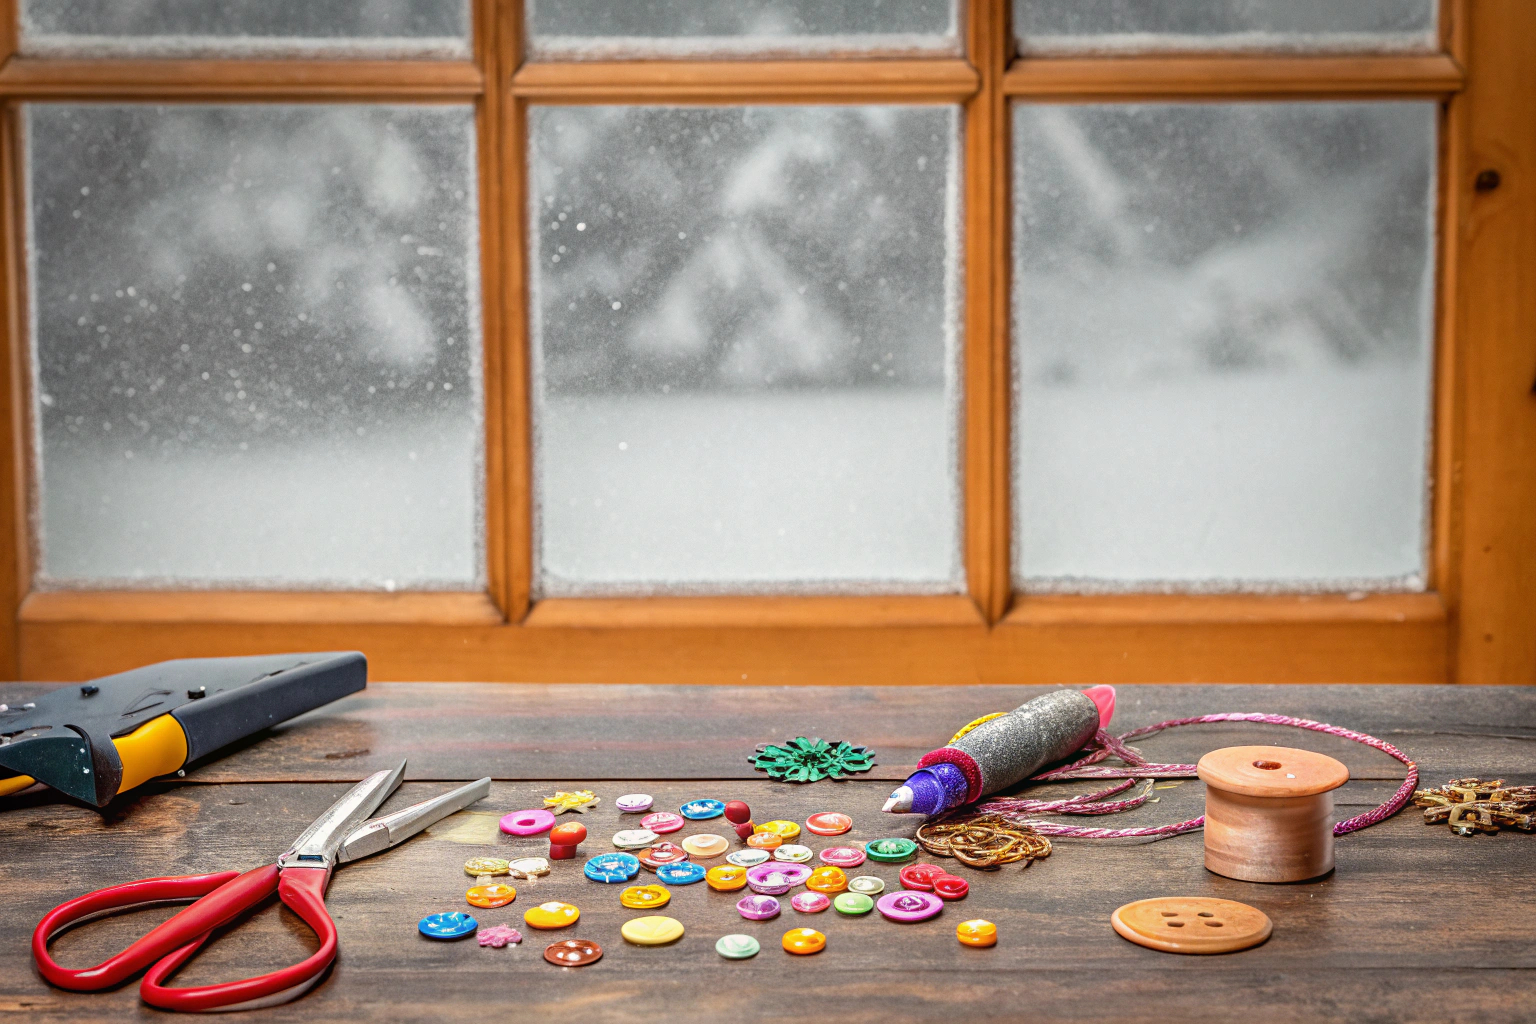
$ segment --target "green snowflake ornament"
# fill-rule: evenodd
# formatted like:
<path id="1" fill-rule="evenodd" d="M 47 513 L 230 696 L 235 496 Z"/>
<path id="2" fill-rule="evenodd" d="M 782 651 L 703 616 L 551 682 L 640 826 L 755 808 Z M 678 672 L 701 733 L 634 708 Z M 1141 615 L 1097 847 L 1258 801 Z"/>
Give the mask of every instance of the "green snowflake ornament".
<path id="1" fill-rule="evenodd" d="M 798 737 L 787 741 L 784 745 L 760 744 L 749 761 L 755 768 L 766 771 L 769 777 L 777 781 L 801 783 L 818 781 L 825 778 L 839 779 L 856 772 L 866 772 L 874 766 L 874 752 L 862 746 L 855 746 L 843 741 L 827 741 L 817 738 Z"/>

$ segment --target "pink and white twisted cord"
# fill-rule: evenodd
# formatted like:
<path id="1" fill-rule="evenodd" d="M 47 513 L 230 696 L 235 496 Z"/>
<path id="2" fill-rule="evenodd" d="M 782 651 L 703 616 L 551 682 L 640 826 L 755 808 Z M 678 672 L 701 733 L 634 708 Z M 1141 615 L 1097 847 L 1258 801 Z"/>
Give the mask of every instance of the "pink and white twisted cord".
<path id="1" fill-rule="evenodd" d="M 1169 720 L 1131 730 L 1117 738 L 1101 728 L 1081 758 L 1063 767 L 1034 776 L 1032 782 L 1051 782 L 1078 779 L 1117 779 L 1123 781 L 1097 792 L 1059 799 L 996 798 L 976 806 L 977 811 L 1003 814 L 1015 825 L 1026 826 L 1043 835 L 1072 838 L 1163 838 L 1201 829 L 1205 817 L 1154 827 L 1119 829 L 1081 827 L 1023 817 L 1030 814 L 1095 815 L 1115 813 L 1142 805 L 1152 793 L 1153 779 L 1197 777 L 1196 764 L 1153 764 L 1127 742 L 1178 726 L 1235 721 L 1291 726 L 1343 737 L 1378 749 L 1407 765 L 1407 777 L 1392 798 L 1374 809 L 1334 825 L 1334 835 L 1342 835 L 1385 820 L 1403 807 L 1417 787 L 1418 765 L 1391 744 L 1370 735 L 1321 722 L 1275 714 L 1253 713 L 1225 713 Z M 1134 797 L 1112 801 L 1103 799 L 1131 789 L 1139 780 L 1146 783 Z M 1099 765 L 1112 755 L 1124 763 L 1121 767 Z"/>

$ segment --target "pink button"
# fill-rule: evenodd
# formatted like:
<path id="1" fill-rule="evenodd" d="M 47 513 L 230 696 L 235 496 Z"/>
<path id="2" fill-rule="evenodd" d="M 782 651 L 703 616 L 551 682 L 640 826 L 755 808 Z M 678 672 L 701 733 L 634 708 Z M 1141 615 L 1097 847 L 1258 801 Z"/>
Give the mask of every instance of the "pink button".
<path id="1" fill-rule="evenodd" d="M 823 863 L 841 868 L 849 868 L 858 866 L 864 863 L 868 857 L 862 848 L 842 846 L 829 848 L 822 851 L 819 856 Z"/>
<path id="2" fill-rule="evenodd" d="M 824 911 L 831 906 L 831 899 L 823 893 L 810 891 L 797 894 L 790 899 L 791 905 L 796 911 L 804 913 L 818 913 Z"/>
<path id="3" fill-rule="evenodd" d="M 780 912 L 781 908 L 779 900 L 770 895 L 754 894 L 741 898 L 737 905 L 737 910 L 743 918 L 750 920 L 767 920 L 777 916 Z"/>
<path id="4" fill-rule="evenodd" d="M 794 886 L 802 883 L 810 876 L 811 868 L 801 864 L 770 861 L 748 869 L 747 874 L 748 885 L 757 893 L 772 895 L 781 895 L 788 892 Z"/>
<path id="5" fill-rule="evenodd" d="M 529 809 L 510 813 L 500 818 L 500 830 L 507 834 L 518 836 L 530 836 L 549 831 L 555 823 L 555 817 L 550 811 L 542 809 Z"/>
<path id="6" fill-rule="evenodd" d="M 668 812 L 657 812 L 648 815 L 641 819 L 641 826 L 658 834 L 665 834 L 677 831 L 683 828 L 686 822 L 680 815 Z"/>
<path id="7" fill-rule="evenodd" d="M 876 905 L 881 914 L 890 920 L 907 923 L 922 921 L 933 917 L 942 911 L 944 903 L 942 899 L 930 893 L 910 890 L 902 890 L 889 893 L 880 898 Z"/>

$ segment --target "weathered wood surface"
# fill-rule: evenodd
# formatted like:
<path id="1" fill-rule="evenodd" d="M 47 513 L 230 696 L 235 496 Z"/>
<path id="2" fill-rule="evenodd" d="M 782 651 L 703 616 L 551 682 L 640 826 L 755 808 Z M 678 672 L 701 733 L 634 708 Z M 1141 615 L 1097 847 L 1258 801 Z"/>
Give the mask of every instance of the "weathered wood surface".
<path id="1" fill-rule="evenodd" d="M 604 802 L 582 818 L 591 833 L 585 854 L 607 850 L 613 831 L 637 823 L 611 806 L 622 792 L 647 791 L 665 808 L 699 796 L 747 799 L 758 821 L 838 808 L 854 816 L 849 837 L 803 839 L 814 849 L 914 830 L 917 821 L 878 813 L 890 783 L 873 779 L 795 787 L 744 779 L 677 781 L 600 781 L 611 754 L 623 766 L 670 759 L 701 775 L 714 761 L 689 753 L 714 721 L 732 736 L 752 736 L 760 726 L 745 707 L 734 722 L 709 690 L 651 691 L 650 709 L 676 723 L 691 706 L 701 723 L 664 739 L 654 719 L 629 732 L 604 687 L 573 692 L 608 708 L 606 728 L 578 771 L 545 780 L 498 782 L 487 800 L 393 851 L 338 869 L 328 900 L 341 934 L 341 959 L 328 977 L 299 1003 L 258 1013 L 272 1021 L 550 1019 L 602 1021 L 809 1017 L 852 1021 L 995 1020 L 1510 1021 L 1527 1015 L 1536 954 L 1536 836 L 1459 838 L 1408 810 L 1384 824 L 1338 839 L 1336 873 L 1318 882 L 1268 887 L 1219 878 L 1203 870 L 1199 834 L 1152 843 L 1058 842 L 1052 856 L 1028 869 L 981 873 L 949 864 L 972 882 L 971 896 L 921 925 L 785 911 L 773 922 L 745 922 L 733 910 L 738 895 L 677 886 L 666 912 L 689 929 L 676 946 L 645 950 L 622 942 L 619 888 L 584 881 L 579 861 L 557 863 L 555 876 L 521 888 L 512 907 L 476 913 L 483 923 L 520 923 L 523 909 L 553 897 L 582 907 L 582 922 L 557 934 L 525 931 L 521 948 L 500 950 L 422 939 L 413 928 L 424 913 L 464 907 L 462 862 L 471 855 L 541 852 L 542 842 L 500 835 L 495 819 L 554 789 L 589 782 Z M 88 996 L 51 989 L 36 976 L 27 949 L 32 925 L 55 903 L 94 887 L 151 875 L 253 866 L 281 851 L 346 785 L 319 777 L 339 766 L 291 758 L 299 783 L 151 784 L 99 813 L 33 791 L 1 810 L 0 1013 L 37 1021 L 159 1018 L 137 1000 L 136 986 Z M 1515 781 L 1536 782 L 1530 738 L 1536 731 L 1529 694 L 1514 690 L 1327 689 L 1313 705 L 1275 701 L 1301 688 L 1264 688 L 1259 700 L 1236 701 L 1230 688 L 1122 690 L 1124 724 L 1213 709 L 1283 710 L 1363 728 L 1434 760 L 1438 774 L 1501 773 Z M 1257 949 L 1216 957 L 1180 957 L 1135 947 L 1111 932 L 1108 914 L 1126 901 L 1165 894 L 1214 895 L 1248 902 L 1272 916 L 1275 936 Z M 288 911 L 269 908 L 231 931 L 184 970 L 180 984 L 206 983 L 285 965 L 314 947 L 305 927 Z M 956 711 L 923 712 L 907 690 L 863 691 L 849 720 L 921 747 L 924 728 L 945 731 Z M 68 965 L 93 964 L 172 911 L 158 908 L 97 922 L 59 938 L 54 953 Z M 1352 744 L 1363 770 L 1337 794 L 1341 817 L 1374 806 L 1394 789 L 1395 761 Z M 1158 802 L 1111 820 L 1126 825 L 1180 820 L 1200 812 L 1204 786 L 1192 780 L 1157 790 Z M 596 939 L 607 952 L 600 963 L 580 970 L 553 968 L 540 958 L 545 944 L 572 935 Z M 827 933 L 828 949 L 814 958 L 792 958 L 778 948 L 781 933 L 806 923 Z M 964 949 L 954 940 L 954 924 L 976 916 L 997 922 L 1002 940 L 991 950 Z M 366 696 L 386 706 L 331 712 L 376 723 L 410 720 L 387 707 L 397 693 L 418 700 L 418 687 L 377 688 Z M 727 962 L 713 952 L 714 939 L 731 931 L 755 934 L 765 948 L 753 961 Z M 484 753 L 472 745 L 433 754 L 445 779 L 480 774 Z M 386 809 L 439 792 L 441 783 L 407 783 Z M 286 732 L 219 764 L 220 771 L 296 737 Z M 556 687 L 537 715 L 548 728 L 562 705 Z M 348 779 L 373 766 L 371 753 L 342 760 Z M 1319 736 L 1286 729 L 1281 741 L 1322 749 Z M 868 863 L 858 870 L 895 883 L 898 866 Z M 1176 746 L 1166 737 L 1168 756 L 1189 756 L 1217 743 Z M 563 759 L 578 755 L 575 728 L 564 730 Z M 726 830 L 720 820 L 689 825 L 681 834 Z M 835 732 L 876 745 L 871 732 Z M 833 711 L 821 710 L 814 722 L 838 724 Z M 477 708 L 474 690 L 449 687 Z"/>
<path id="2" fill-rule="evenodd" d="M 238 750 L 198 766 L 188 777 L 205 782 L 356 780 L 368 772 L 409 759 L 407 778 L 421 780 L 491 777 L 499 779 L 762 779 L 746 761 L 756 744 L 804 735 L 862 743 L 875 749 L 877 765 L 867 779 L 903 779 L 921 755 L 945 742 L 955 728 L 980 715 L 1017 706 L 1048 687 L 691 687 L 373 683 L 365 691 L 288 723 Z M 1397 745 L 1421 764 L 1427 779 L 1446 774 L 1508 774 L 1527 769 L 1536 757 L 1536 687 L 1167 685 L 1119 687 L 1115 732 L 1162 720 L 1216 712 L 1270 712 L 1309 718 L 1362 731 Z M 1342 759 L 1358 777 L 1400 778 L 1403 770 L 1393 759 L 1346 740 L 1284 727 L 1241 724 L 1188 726 L 1141 742 L 1149 757 L 1170 762 L 1191 763 L 1208 750 L 1239 743 L 1275 743 L 1314 749 Z M 0 702 L 29 700 L 47 688 L 34 684 L 0 684 Z"/>

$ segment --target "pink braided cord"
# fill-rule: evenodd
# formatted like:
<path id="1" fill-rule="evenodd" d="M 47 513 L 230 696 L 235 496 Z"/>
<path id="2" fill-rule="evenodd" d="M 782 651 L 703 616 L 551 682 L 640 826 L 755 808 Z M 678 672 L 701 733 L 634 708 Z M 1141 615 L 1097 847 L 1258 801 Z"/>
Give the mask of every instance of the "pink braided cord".
<path id="1" fill-rule="evenodd" d="M 1022 817 L 1029 814 L 1093 815 L 1114 813 L 1139 806 L 1149 798 L 1155 778 L 1196 778 L 1197 765 L 1150 763 L 1129 741 L 1178 726 L 1235 721 L 1291 726 L 1342 737 L 1379 749 L 1407 765 L 1407 777 L 1392 798 L 1376 808 L 1334 825 L 1334 835 L 1343 835 L 1387 819 L 1403 807 L 1415 790 L 1418 779 L 1418 765 L 1393 745 L 1366 734 L 1325 723 L 1282 715 L 1258 713 L 1225 713 L 1170 720 L 1134 729 L 1116 738 L 1101 728 L 1079 759 L 1063 767 L 1037 775 L 1030 781 L 1049 782 L 1076 779 L 1118 779 L 1123 781 L 1093 793 L 1053 800 L 1017 798 L 997 798 L 976 806 L 978 812 L 1001 813 L 1016 825 L 1028 826 L 1043 835 L 1072 838 L 1164 838 L 1203 828 L 1204 816 L 1164 826 L 1123 829 L 1091 828 Z M 1139 780 L 1147 783 L 1136 796 L 1116 801 L 1103 800 L 1130 788 Z M 1112 755 L 1123 762 L 1123 767 L 1097 766 Z"/>

